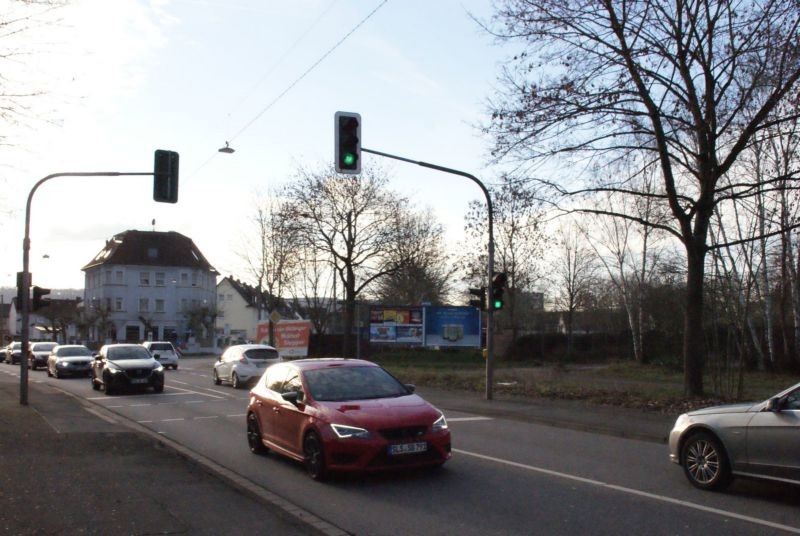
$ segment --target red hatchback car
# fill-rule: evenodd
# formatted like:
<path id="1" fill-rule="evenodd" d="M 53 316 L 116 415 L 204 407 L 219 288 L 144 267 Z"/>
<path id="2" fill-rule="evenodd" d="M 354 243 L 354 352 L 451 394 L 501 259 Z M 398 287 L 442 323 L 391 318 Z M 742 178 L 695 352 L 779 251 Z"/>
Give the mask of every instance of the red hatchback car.
<path id="1" fill-rule="evenodd" d="M 330 471 L 347 472 L 443 465 L 451 456 L 451 442 L 449 429 L 443 413 L 415 394 L 413 386 L 403 384 L 377 364 L 362 360 L 327 358 L 298 360 L 271 365 L 251 391 L 247 415 L 247 437 L 250 450 L 257 454 L 265 454 L 270 449 L 304 463 L 310 476 L 318 480 L 324 479 Z"/>

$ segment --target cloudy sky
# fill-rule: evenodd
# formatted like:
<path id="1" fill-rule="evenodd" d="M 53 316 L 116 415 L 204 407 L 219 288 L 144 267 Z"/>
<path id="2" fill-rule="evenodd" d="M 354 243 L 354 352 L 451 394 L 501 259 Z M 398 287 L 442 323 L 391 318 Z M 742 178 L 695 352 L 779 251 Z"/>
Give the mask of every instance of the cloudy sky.
<path id="1" fill-rule="evenodd" d="M 220 274 L 248 278 L 240 258 L 257 195 L 289 181 L 298 166 L 323 167 L 333 161 L 333 116 L 336 110 L 360 112 L 364 147 L 471 172 L 491 184 L 498 171 L 486 166 L 488 141 L 478 132 L 502 59 L 511 52 L 497 46 L 470 16 L 486 19 L 491 15 L 491 1 L 479 0 L 72 0 L 68 6 L 43 14 L 41 7 L 20 11 L 15 0 L 0 0 L 2 17 L 34 15 L 17 34 L 3 36 L 0 48 L 17 52 L 1 66 L 6 90 L 42 94 L 20 99 L 26 107 L 16 124 L 4 123 L 0 163 L 0 286 L 13 286 L 22 262 L 25 204 L 29 190 L 41 177 L 58 172 L 150 172 L 155 148 L 179 151 L 181 160 L 180 197 L 178 205 L 153 203 L 151 177 L 59 178 L 42 185 L 34 196 L 31 223 L 31 268 L 34 284 L 51 288 L 84 287 L 82 268 L 112 235 L 129 229 L 152 230 L 177 231 L 191 237 Z M 364 166 L 382 165 L 390 172 L 392 188 L 411 198 L 418 207 L 430 207 L 443 224 L 452 247 L 462 238 L 463 218 L 470 200 L 483 198 L 477 186 L 465 179 L 364 154 Z M 236 151 L 233 155 L 217 151 L 227 140 Z"/>

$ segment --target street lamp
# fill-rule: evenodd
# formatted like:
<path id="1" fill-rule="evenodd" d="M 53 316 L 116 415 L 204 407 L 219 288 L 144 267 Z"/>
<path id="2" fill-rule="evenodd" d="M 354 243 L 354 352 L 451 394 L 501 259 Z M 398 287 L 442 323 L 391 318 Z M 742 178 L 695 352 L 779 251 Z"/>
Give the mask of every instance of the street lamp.
<path id="1" fill-rule="evenodd" d="M 235 151 L 236 150 L 229 146 L 229 142 L 227 140 L 224 147 L 218 149 L 218 152 L 222 153 L 231 154 L 235 152 Z"/>

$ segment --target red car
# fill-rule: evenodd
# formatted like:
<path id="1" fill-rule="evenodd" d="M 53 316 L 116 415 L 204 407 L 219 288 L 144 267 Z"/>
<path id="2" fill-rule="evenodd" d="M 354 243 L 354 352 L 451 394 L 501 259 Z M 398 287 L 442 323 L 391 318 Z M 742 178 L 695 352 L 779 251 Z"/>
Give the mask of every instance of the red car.
<path id="1" fill-rule="evenodd" d="M 247 415 L 247 437 L 250 450 L 259 455 L 271 450 L 304 463 L 310 476 L 317 480 L 323 479 L 331 472 L 351 472 L 442 465 L 451 457 L 451 438 L 444 414 L 415 394 L 413 386 L 403 384 L 380 366 L 364 360 L 327 358 L 290 361 L 271 365 L 251 391 Z"/>

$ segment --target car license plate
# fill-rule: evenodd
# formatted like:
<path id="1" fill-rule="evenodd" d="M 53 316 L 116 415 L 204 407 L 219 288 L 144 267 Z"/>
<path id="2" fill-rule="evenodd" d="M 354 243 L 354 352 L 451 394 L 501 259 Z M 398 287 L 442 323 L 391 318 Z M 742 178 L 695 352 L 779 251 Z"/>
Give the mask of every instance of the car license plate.
<path id="1" fill-rule="evenodd" d="M 145 378 L 136 378 L 130 380 L 132 384 L 144 384 L 148 382 L 149 381 Z"/>
<path id="2" fill-rule="evenodd" d="M 400 455 L 418 453 L 427 451 L 427 442 L 414 442 L 416 443 L 411 443 L 393 444 L 389 446 L 389 455 Z"/>

